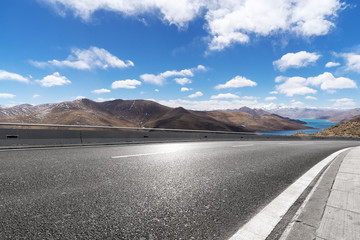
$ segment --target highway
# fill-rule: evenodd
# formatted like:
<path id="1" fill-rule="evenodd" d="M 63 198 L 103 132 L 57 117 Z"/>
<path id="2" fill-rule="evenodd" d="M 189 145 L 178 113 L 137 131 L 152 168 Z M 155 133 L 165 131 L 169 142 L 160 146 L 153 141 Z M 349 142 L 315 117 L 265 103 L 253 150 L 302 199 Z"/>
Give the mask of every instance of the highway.
<path id="1" fill-rule="evenodd" d="M 292 183 L 318 162 L 334 152 L 343 148 L 360 145 L 357 141 L 211 141 L 201 142 L 143 144 L 128 144 L 112 146 L 81 147 L 0 150 L 0 239 L 228 239 L 247 221 Z"/>

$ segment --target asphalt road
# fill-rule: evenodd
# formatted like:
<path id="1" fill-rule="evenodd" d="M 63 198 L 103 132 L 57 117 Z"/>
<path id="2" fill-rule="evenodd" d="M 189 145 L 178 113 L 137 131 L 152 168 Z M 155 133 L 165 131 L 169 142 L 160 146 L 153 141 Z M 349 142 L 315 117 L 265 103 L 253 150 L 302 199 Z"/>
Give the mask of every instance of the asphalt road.
<path id="1" fill-rule="evenodd" d="M 22 150 L 0 150 L 0 239 L 226 239 L 232 236 L 241 226 L 287 187 L 315 164 L 337 150 L 347 147 L 360 145 L 359 141 L 257 141 L 249 142 L 224 141 L 219 142 L 164 143 L 160 144 L 142 144 L 111 146 L 62 148 Z"/>

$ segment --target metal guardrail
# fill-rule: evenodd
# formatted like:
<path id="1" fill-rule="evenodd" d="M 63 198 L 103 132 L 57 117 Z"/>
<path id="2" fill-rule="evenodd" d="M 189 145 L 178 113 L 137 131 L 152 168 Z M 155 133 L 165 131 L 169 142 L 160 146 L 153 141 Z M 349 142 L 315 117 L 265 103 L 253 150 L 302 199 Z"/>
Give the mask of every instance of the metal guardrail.
<path id="1" fill-rule="evenodd" d="M 183 132 L 204 133 L 213 133 L 230 134 L 253 135 L 257 135 L 256 133 L 252 132 L 239 132 L 219 131 L 201 130 L 181 129 L 177 129 L 155 128 L 147 128 L 125 127 L 103 126 L 81 125 L 73 125 L 51 124 L 42 124 L 22 123 L 0 123 L 0 126 L 22 126 L 43 127 L 48 127 L 69 128 L 85 128 L 105 129 L 124 130 L 139 130 L 137 131 L 145 130 L 152 131 Z"/>

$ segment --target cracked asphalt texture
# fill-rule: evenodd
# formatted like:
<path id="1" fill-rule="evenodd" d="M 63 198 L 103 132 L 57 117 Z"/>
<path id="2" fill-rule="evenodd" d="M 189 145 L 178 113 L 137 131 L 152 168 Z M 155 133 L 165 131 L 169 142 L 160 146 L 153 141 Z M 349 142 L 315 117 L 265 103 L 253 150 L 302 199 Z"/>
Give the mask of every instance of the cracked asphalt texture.
<path id="1" fill-rule="evenodd" d="M 228 239 L 248 220 L 298 178 L 318 162 L 334 152 L 347 147 L 360 145 L 358 141 L 220 141 L 216 142 L 164 143 L 87 147 L 11 150 L 0 150 L 0 239 Z M 144 154 L 157 152 L 160 154 L 125 157 L 114 159 L 113 156 Z"/>

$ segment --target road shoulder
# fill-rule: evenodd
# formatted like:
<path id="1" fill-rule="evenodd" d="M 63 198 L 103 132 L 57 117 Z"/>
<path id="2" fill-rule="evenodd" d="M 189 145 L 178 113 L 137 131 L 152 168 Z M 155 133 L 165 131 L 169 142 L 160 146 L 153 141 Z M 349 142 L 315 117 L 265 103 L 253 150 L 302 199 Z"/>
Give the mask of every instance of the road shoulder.
<path id="1" fill-rule="evenodd" d="M 340 154 L 330 165 L 324 172 L 302 205 L 299 209 L 286 229 L 280 239 L 281 240 L 291 239 L 292 240 L 311 240 L 316 239 L 317 231 L 321 224 L 322 217 L 323 217 L 330 194 L 340 167 L 345 157 L 350 150 L 348 150 Z"/>

